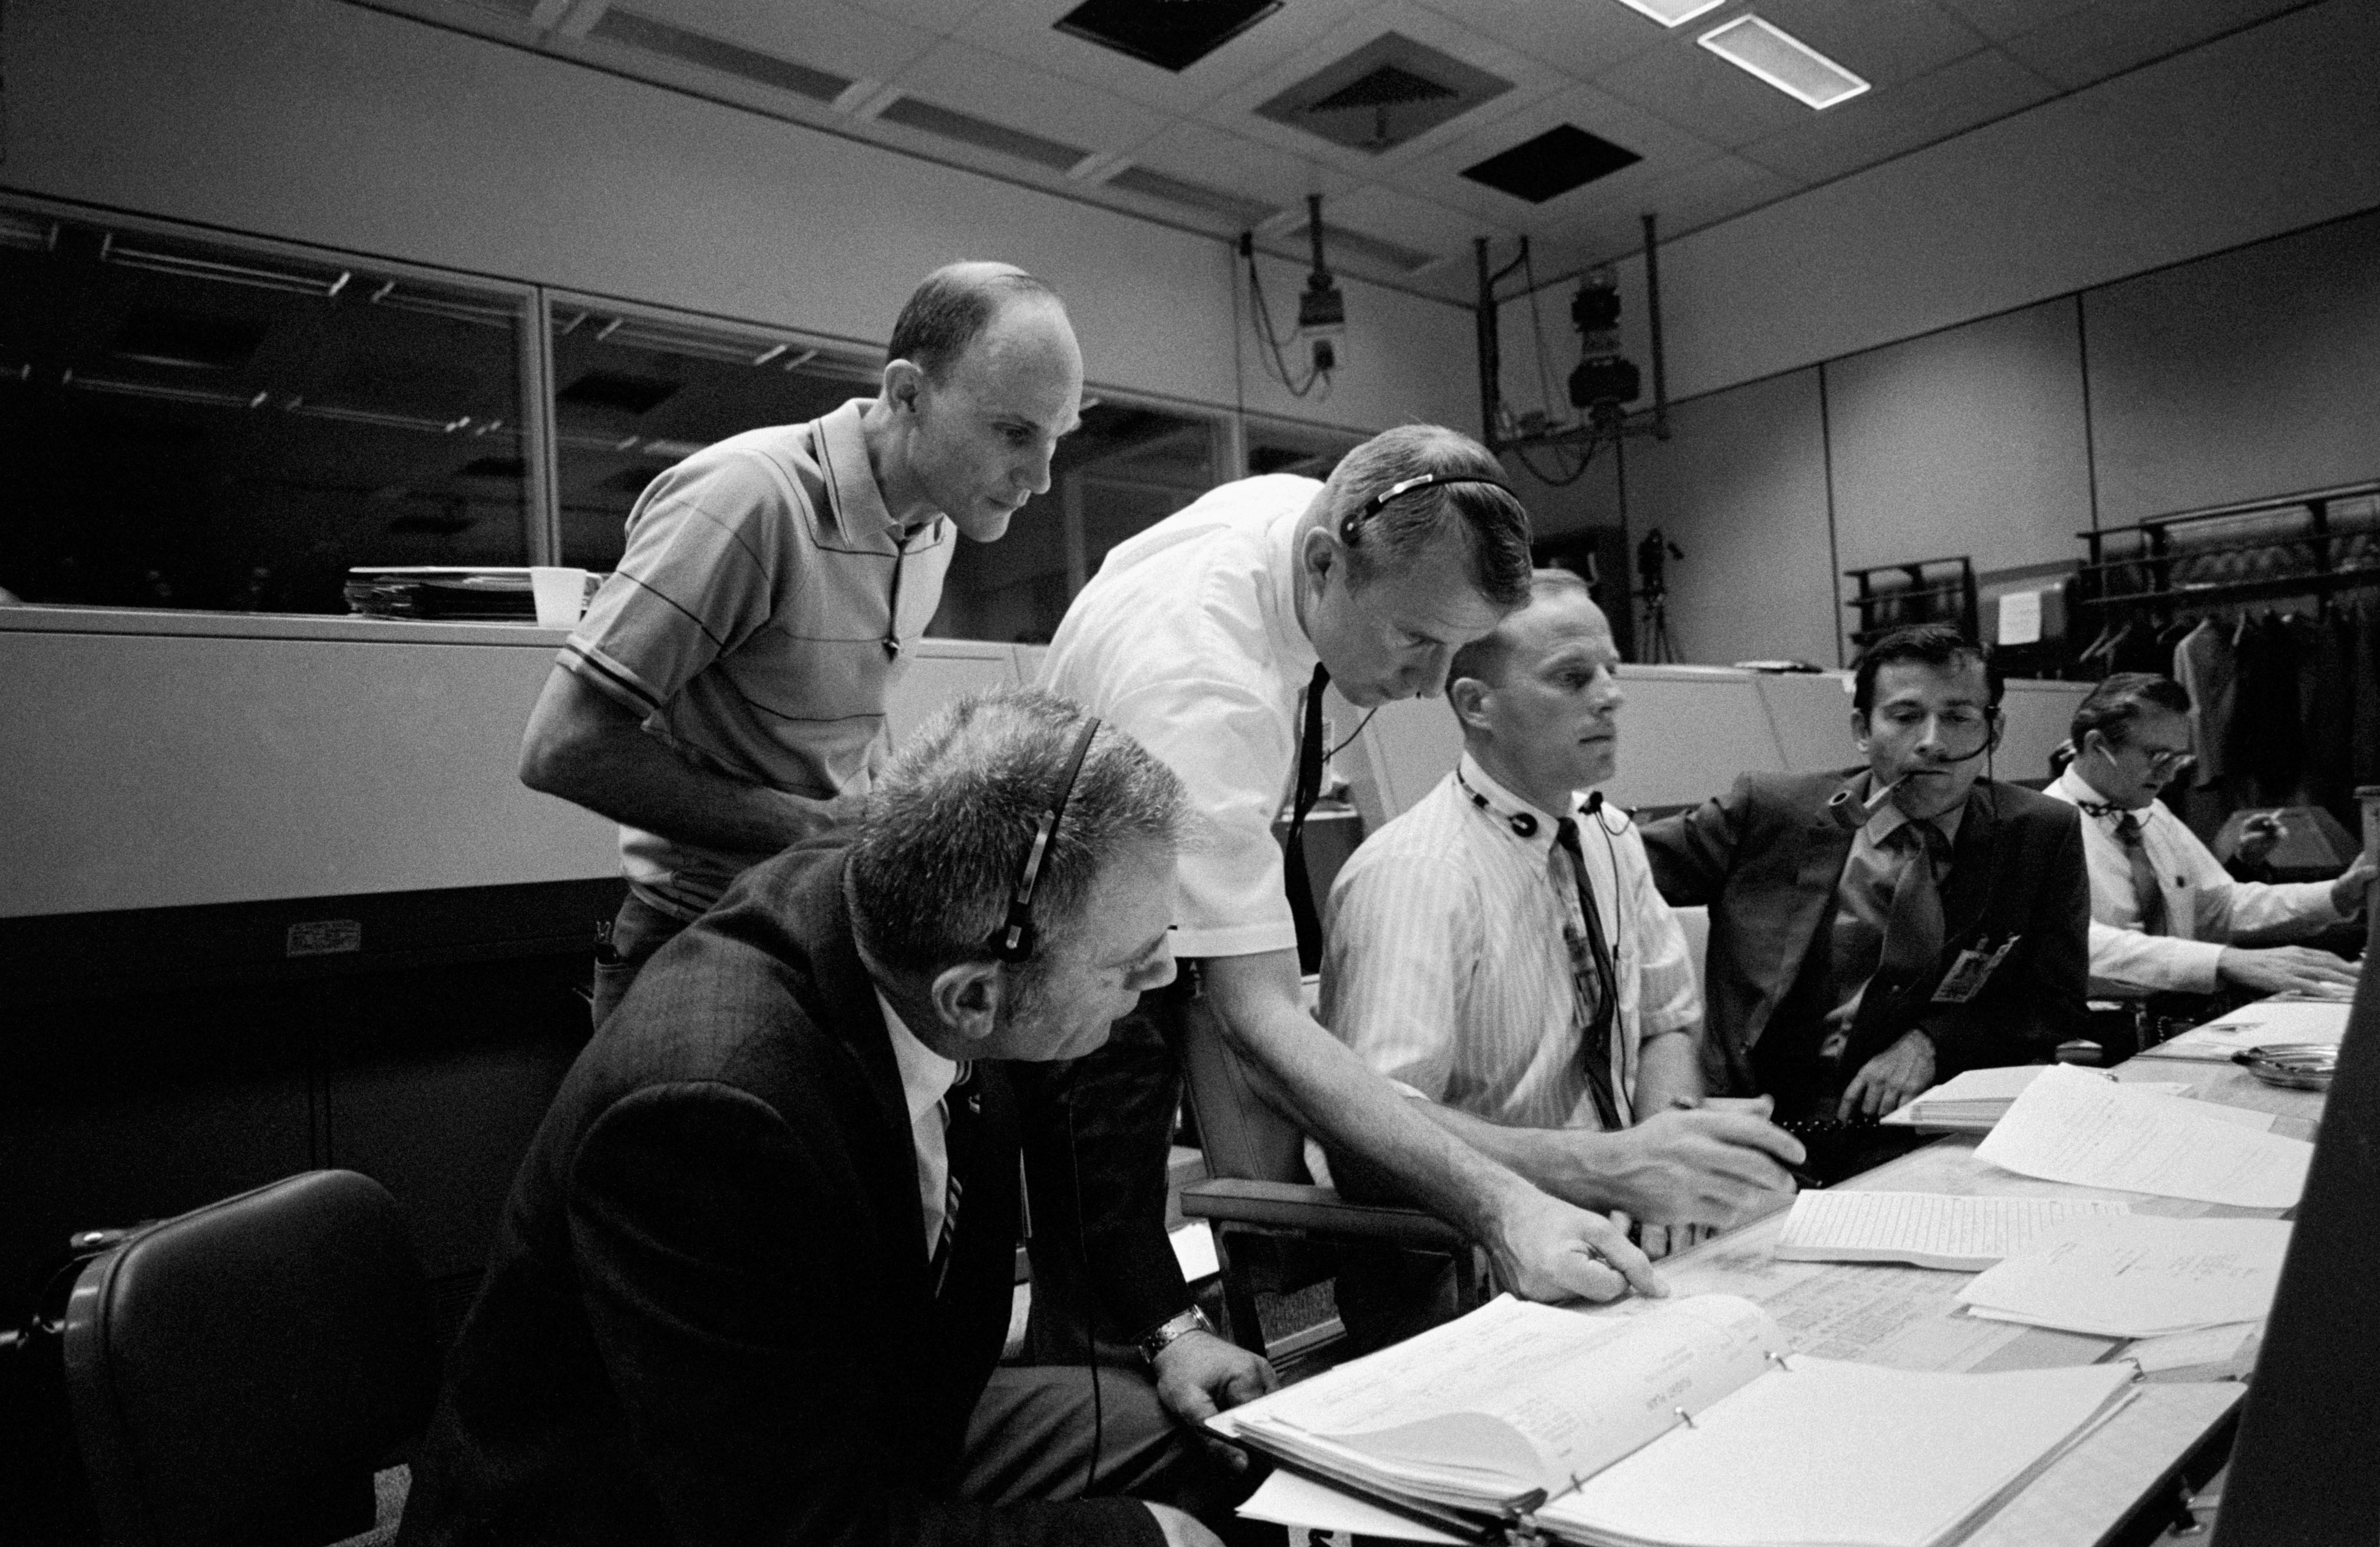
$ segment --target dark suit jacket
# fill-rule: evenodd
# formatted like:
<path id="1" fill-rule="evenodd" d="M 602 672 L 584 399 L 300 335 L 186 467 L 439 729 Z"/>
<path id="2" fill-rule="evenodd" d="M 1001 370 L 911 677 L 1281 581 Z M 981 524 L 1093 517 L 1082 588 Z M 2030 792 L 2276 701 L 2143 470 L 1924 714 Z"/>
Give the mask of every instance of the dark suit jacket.
<path id="1" fill-rule="evenodd" d="M 1082 1543 L 1159 1540 L 1152 1516 L 1128 1499 L 988 1509 L 952 1498 L 966 1422 L 999 1355 L 1011 1306 L 1018 1167 L 1018 1102 L 1002 1065 L 980 1065 L 983 1116 L 966 1153 L 951 1157 L 965 1196 L 942 1295 L 929 1282 L 909 1119 L 886 1028 L 854 948 L 842 888 L 843 850 L 830 840 L 795 848 L 746 874 L 711 912 L 659 953 L 572 1069 L 523 1163 L 499 1227 L 488 1275 L 461 1334 L 403 1519 L 407 1547 L 489 1543 Z"/>
<path id="2" fill-rule="evenodd" d="M 2078 816 L 2071 806 L 2014 785 L 1978 780 L 1964 809 L 1943 889 L 1945 949 L 1931 968 L 1905 985 L 1872 984 L 1841 1064 L 1846 1078 L 1913 1027 L 1936 1045 L 1941 1078 L 1969 1068 L 2038 1060 L 2063 1040 L 2085 1034 L 2089 893 Z M 1640 828 L 1659 890 L 1673 906 L 1707 905 L 1711 915 L 1706 971 L 1705 1070 L 1713 1093 L 1755 1094 L 1750 1056 L 1794 985 L 1833 910 L 1835 888 L 1851 853 L 1854 835 L 1828 814 L 1826 802 L 1861 770 L 1828 774 L 1742 776 L 1726 796 Z M 1962 1004 L 1935 1004 L 1934 994 L 1961 950 L 1979 944 L 1993 949 L 2013 935 L 2018 941 L 1974 997 Z"/>

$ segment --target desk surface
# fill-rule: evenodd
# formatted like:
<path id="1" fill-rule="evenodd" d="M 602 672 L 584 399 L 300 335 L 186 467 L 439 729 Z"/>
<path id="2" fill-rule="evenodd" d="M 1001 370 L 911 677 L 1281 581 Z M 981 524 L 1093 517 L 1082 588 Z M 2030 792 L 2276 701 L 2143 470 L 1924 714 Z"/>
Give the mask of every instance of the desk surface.
<path id="1" fill-rule="evenodd" d="M 1660 1264 L 1673 1294 L 1728 1293 L 1761 1303 L 1808 1353 L 1916 1370 L 1985 1372 L 2082 1364 L 2121 1356 L 2117 1341 L 1966 1317 L 1955 1299 L 1973 1275 L 1897 1265 L 1785 1262 L 1773 1255 L 1785 1215 L 1781 1212 L 1714 1238 Z M 2105 1540 L 2153 1492 L 2168 1485 L 2187 1450 L 2211 1432 L 2227 1396 L 2207 1384 L 2219 1372 L 2200 1368 L 2150 1378 L 2160 1384 L 1969 1538 L 1967 1547 L 2081 1547 Z M 1847 1183 L 1863 1190 L 2121 1199 L 2138 1212 L 2183 1216 L 2277 1216 L 2277 1213 L 2038 1181 L 1993 1167 L 1974 1157 L 1980 1135 L 1949 1135 Z M 2321 1094 L 2272 1088 L 2230 1064 L 2143 1058 L 2115 1070 L 2118 1080 L 2191 1083 L 2197 1098 L 2275 1113 L 2275 1133 L 2311 1139 L 2324 1102 Z M 1630 1314 L 1635 1308 L 1624 1301 L 1586 1314 Z"/>

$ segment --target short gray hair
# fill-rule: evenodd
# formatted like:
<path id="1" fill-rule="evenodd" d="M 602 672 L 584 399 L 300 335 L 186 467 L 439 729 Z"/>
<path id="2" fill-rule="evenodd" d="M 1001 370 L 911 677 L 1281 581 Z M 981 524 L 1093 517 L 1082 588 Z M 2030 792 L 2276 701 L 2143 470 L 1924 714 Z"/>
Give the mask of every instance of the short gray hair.
<path id="1" fill-rule="evenodd" d="M 1493 454 L 1467 435 L 1436 425 L 1405 425 L 1380 433 L 1346 454 L 1332 471 L 1326 489 L 1327 516 L 1335 533 L 1372 498 L 1398 483 L 1429 475 L 1483 480 L 1431 486 L 1400 497 L 1357 526 L 1349 559 L 1350 582 L 1358 587 L 1383 574 L 1399 571 L 1451 529 L 1464 538 L 1470 559 L 1470 583 L 1491 604 L 1511 607 L 1527 599 L 1530 564 L 1530 525 L 1526 510 L 1504 484 L 1505 471 Z"/>
<path id="2" fill-rule="evenodd" d="M 870 954 L 894 972 L 934 973 L 954 963 L 993 959 L 990 939 L 1002 923 L 1042 815 L 1055 802 L 1086 714 L 1077 704 L 1037 690 L 1005 689 L 963 698 L 908 738 L 869 798 L 850 852 L 856 931 Z M 1190 818 L 1180 779 L 1119 728 L 1103 722 L 1091 743 L 1044 860 L 1033 898 L 1034 922 L 1043 940 L 1064 935 L 1078 921 L 1100 871 L 1131 843 L 1150 843 L 1178 851 Z"/>
<path id="3" fill-rule="evenodd" d="M 1469 678 L 1495 683 L 1508 662 L 1512 645 L 1509 626 L 1527 610 L 1525 607 L 1510 614 L 1488 634 L 1461 646 L 1450 661 L 1448 682 Z M 1575 572 L 1562 568 L 1541 568 L 1531 572 L 1528 605 L 1556 595 L 1575 595 L 1593 603 L 1592 586 Z"/>

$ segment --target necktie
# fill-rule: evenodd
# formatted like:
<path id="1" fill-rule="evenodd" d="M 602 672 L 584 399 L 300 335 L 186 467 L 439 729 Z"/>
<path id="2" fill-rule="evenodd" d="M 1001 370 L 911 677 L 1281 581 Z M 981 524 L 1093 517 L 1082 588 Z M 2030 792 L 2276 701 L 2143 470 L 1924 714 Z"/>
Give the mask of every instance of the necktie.
<path id="1" fill-rule="evenodd" d="M 1930 969 L 1943 949 L 1944 923 L 1937 874 L 1937 865 L 1947 855 L 1948 840 L 1932 821 L 1909 821 L 1894 830 L 1892 841 L 1909 852 L 1893 890 L 1877 972 L 1895 991 L 1902 989 Z"/>
<path id="2" fill-rule="evenodd" d="M 961 1063 L 957 1076 L 941 1102 L 945 1117 L 945 1172 L 944 1209 L 935 1248 L 929 1262 L 934 1295 L 939 1299 L 949 1271 L 964 1189 L 961 1174 L 962 1159 L 971 1155 L 971 1142 L 980 1114 L 980 1094 L 971 1063 Z"/>
<path id="3" fill-rule="evenodd" d="M 1303 843 L 1303 823 L 1318 797 L 1324 756 L 1322 712 L 1323 692 L 1330 679 L 1326 666 L 1317 663 L 1306 693 L 1290 828 L 1285 848 L 1285 888 L 1294 921 L 1301 973 L 1310 973 L 1319 970 L 1322 938 L 1321 922 L 1313 894 Z"/>
<path id="4" fill-rule="evenodd" d="M 2118 821 L 2114 832 L 2126 853 L 2141 916 L 2141 926 L 2144 934 L 2155 936 L 2168 935 L 2169 923 L 2164 897 L 2155 868 L 2145 852 L 2143 825 L 2137 814 L 2127 810 Z"/>
<path id="5" fill-rule="evenodd" d="M 1611 1064 L 1611 1034 L 1617 1009 L 1616 974 L 1591 882 L 1586 870 L 1576 821 L 1566 817 L 1557 823 L 1557 842 L 1568 859 L 1585 929 L 1565 922 L 1564 934 L 1573 979 L 1586 1023 L 1580 1055 L 1599 1120 L 1607 1132 L 1624 1127 L 1618 1102 Z"/>

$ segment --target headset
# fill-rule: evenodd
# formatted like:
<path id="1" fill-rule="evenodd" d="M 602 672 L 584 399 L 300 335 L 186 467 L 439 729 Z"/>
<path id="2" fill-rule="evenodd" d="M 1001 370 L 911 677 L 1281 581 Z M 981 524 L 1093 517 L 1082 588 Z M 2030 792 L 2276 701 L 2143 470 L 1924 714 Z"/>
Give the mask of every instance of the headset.
<path id="1" fill-rule="evenodd" d="M 1458 767 L 1453 777 L 1474 806 L 1502 821 L 1518 838 L 1533 839 L 1541 826 L 1535 814 L 1524 811 L 1506 812 L 1494 805 L 1485 795 L 1471 787 Z M 1602 835 L 1617 888 L 1619 871 L 1613 840 L 1617 832 L 1626 830 L 1627 816 L 1621 813 L 1622 828 L 1610 829 L 1603 815 L 1606 802 L 1600 790 L 1590 792 L 1580 815 L 1592 820 L 1594 827 Z M 1612 921 L 1612 949 L 1616 955 L 1622 948 L 1624 926 L 1621 910 L 1615 905 Z"/>
<path id="2" fill-rule="evenodd" d="M 1101 720 L 1087 715 L 1072 752 L 1053 804 L 1042 813 L 1009 901 L 1004 919 L 989 940 L 989 949 L 997 960 L 1008 964 L 1022 964 L 1031 959 L 1038 938 L 1032 916 L 1033 899 L 1052 840 Z"/>
<path id="3" fill-rule="evenodd" d="M 1848 786 L 1837 791 L 1826 803 L 1827 813 L 1840 826 L 1853 832 L 1864 826 L 1908 777 L 1907 773 L 1874 791 L 1864 801 L 1853 804 L 1853 791 Z M 2002 718 L 2000 707 L 1997 704 L 1987 707 L 1987 734 L 1976 751 L 1943 760 L 1935 767 L 1949 767 L 1982 757 L 1987 759 L 1985 773 L 1985 795 L 1997 818 L 1997 795 L 1989 787 L 1995 777 L 1991 758 L 2001 734 Z"/>
<path id="4" fill-rule="evenodd" d="M 1342 545 L 1352 548 L 1358 546 L 1362 526 L 1384 510 L 1389 502 L 1408 493 L 1427 488 L 1458 485 L 1479 485 L 1498 489 L 1517 501 L 1518 497 L 1507 483 L 1489 477 L 1458 474 L 1426 474 L 1395 482 L 1369 498 L 1360 506 L 1342 518 L 1337 531 Z"/>

